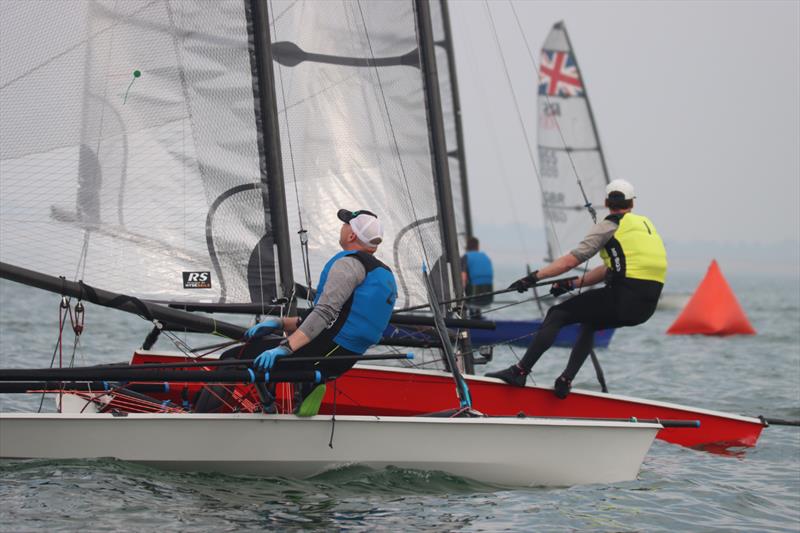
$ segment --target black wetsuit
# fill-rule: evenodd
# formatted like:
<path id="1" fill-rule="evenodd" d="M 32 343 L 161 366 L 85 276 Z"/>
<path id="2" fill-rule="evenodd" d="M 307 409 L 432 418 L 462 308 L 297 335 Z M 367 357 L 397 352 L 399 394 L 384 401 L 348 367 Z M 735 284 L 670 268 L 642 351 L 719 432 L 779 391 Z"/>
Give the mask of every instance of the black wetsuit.
<path id="1" fill-rule="evenodd" d="M 605 287 L 583 292 L 565 302 L 550 308 L 540 329 L 535 336 L 519 364 L 520 369 L 529 371 L 542 355 L 553 343 L 559 331 L 563 326 L 580 323 L 581 329 L 562 377 L 568 382 L 572 381 L 593 348 L 596 330 L 638 325 L 648 320 L 655 311 L 662 288 L 666 269 L 666 253 L 661 240 L 651 220 L 639 215 L 621 213 L 609 215 L 600 223 L 595 225 L 587 236 L 572 253 L 579 261 L 585 261 L 599 250 L 608 269 Z"/>
<path id="2" fill-rule="evenodd" d="M 558 333 L 563 326 L 577 323 L 581 324 L 580 332 L 563 375 L 570 382 L 575 376 L 594 346 L 594 334 L 596 330 L 638 325 L 648 320 L 654 312 L 663 286 L 660 282 L 645 280 L 625 279 L 613 281 L 611 285 L 595 290 L 588 290 L 562 303 L 550 308 L 543 322 L 519 364 L 521 368 L 529 369 L 535 364 L 543 353 L 552 346 Z"/>

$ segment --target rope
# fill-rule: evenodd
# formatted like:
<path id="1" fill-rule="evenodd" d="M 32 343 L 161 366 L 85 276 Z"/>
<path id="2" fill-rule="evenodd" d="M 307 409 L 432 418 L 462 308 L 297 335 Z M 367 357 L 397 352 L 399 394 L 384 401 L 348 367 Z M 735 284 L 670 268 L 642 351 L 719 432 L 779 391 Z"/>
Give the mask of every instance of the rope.
<path id="1" fill-rule="evenodd" d="M 59 307 L 59 328 L 58 335 L 49 367 L 53 368 L 55 361 L 56 354 L 59 354 L 59 365 L 60 367 L 62 358 L 61 354 L 63 329 L 66 323 L 66 318 L 69 311 L 69 298 L 63 295 Z M 43 392 L 40 399 L 40 403 L 36 413 L 41 413 L 43 406 L 43 402 L 46 394 Z M 62 280 L 64 279 L 62 275 Z"/>
<path id="2" fill-rule="evenodd" d="M 533 301 L 538 301 L 544 297 L 533 296 L 529 298 L 496 307 L 481 311 L 483 315 L 496 311 L 511 307 L 525 303 Z"/>

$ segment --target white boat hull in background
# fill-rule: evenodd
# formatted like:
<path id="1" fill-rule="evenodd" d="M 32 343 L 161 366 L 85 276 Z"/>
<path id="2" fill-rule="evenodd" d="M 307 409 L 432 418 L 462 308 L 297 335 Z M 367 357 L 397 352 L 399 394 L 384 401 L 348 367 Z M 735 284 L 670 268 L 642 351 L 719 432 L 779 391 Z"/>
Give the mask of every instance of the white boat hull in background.
<path id="1" fill-rule="evenodd" d="M 291 415 L 235 414 L 130 414 L 122 417 L 109 414 L 46 414 L 0 413 L 0 458 L 79 459 L 110 457 L 169 470 L 213 472 L 305 478 L 345 465 L 358 464 L 378 469 L 391 465 L 402 468 L 440 471 L 489 483 L 513 486 L 564 486 L 595 483 L 611 483 L 635 479 L 660 425 L 643 423 L 502 418 L 451 418 L 336 416 L 332 448 L 328 446 L 333 428 L 330 415 L 302 418 Z"/>

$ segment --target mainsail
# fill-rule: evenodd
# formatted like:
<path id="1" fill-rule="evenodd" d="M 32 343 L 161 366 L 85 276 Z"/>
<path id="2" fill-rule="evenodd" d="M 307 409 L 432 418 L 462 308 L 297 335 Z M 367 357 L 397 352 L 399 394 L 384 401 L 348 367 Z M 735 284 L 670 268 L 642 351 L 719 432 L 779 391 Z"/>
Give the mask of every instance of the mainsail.
<path id="1" fill-rule="evenodd" d="M 326 260 L 339 250 L 337 239 L 340 223 L 336 217 L 337 208 L 368 209 L 378 214 L 384 225 L 384 241 L 376 255 L 393 269 L 398 279 L 398 305 L 404 307 L 428 301 L 421 273 L 424 260 L 436 276 L 443 297 L 452 283 L 446 266 L 446 248 L 432 157 L 414 5 L 411 1 L 371 2 L 329 2 L 282 0 L 270 2 L 274 61 L 290 234 L 306 231 L 311 280 L 316 280 Z M 299 281 L 306 279 L 303 262 L 294 260 L 294 278 Z M 301 257 L 299 236 L 294 257 Z"/>
<path id="2" fill-rule="evenodd" d="M 189 302 L 266 302 L 277 294 L 268 189 L 262 179 L 262 158 L 254 95 L 258 91 L 251 54 L 251 36 L 244 1 L 133 1 L 1 2 L 0 26 L 0 260 L 144 298 Z"/>
<path id="3" fill-rule="evenodd" d="M 540 178 L 548 247 L 549 261 L 572 249 L 584 236 L 593 221 L 586 206 L 587 200 L 597 212 L 598 221 L 608 212 L 603 206 L 608 175 L 601 147 L 584 83 L 564 23 L 560 22 L 554 25 L 545 41 L 542 51 L 538 92 L 538 147 Z"/>
<path id="4" fill-rule="evenodd" d="M 429 264 L 442 298 L 447 299 L 454 284 L 448 262 L 445 225 L 441 212 L 443 194 L 434 169 L 414 4 L 411 0 L 376 2 L 276 1 L 257 5 L 269 7 L 275 91 L 281 139 L 262 126 L 263 71 L 254 41 L 260 38 L 249 1 L 225 0 L 217 2 L 152 0 L 59 2 L 2 2 L 0 23 L 0 260 L 47 274 L 60 275 L 133 296 L 176 302 L 267 303 L 278 295 L 279 261 L 290 253 L 275 235 L 282 222 L 275 205 L 288 209 L 289 234 L 304 231 L 309 238 L 307 262 L 299 245 L 291 252 L 294 279 L 305 282 L 305 263 L 315 282 L 326 260 L 338 250 L 336 209 L 370 209 L 380 215 L 387 235 L 378 255 L 399 276 L 399 306 L 427 302 L 421 274 L 423 262 Z M 286 192 L 272 190 L 269 153 L 280 142 Z"/>

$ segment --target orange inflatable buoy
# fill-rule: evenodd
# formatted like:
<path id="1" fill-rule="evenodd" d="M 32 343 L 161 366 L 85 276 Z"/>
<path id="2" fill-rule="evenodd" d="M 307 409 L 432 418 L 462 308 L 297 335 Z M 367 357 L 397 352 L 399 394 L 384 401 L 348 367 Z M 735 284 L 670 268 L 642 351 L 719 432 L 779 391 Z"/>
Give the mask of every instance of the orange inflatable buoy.
<path id="1" fill-rule="evenodd" d="M 667 331 L 668 334 L 693 334 L 716 335 L 724 336 L 738 334 L 752 335 L 756 333 L 738 302 L 736 297 L 721 272 L 716 260 L 712 260 L 706 275 L 681 313 Z"/>

